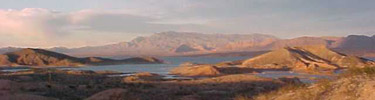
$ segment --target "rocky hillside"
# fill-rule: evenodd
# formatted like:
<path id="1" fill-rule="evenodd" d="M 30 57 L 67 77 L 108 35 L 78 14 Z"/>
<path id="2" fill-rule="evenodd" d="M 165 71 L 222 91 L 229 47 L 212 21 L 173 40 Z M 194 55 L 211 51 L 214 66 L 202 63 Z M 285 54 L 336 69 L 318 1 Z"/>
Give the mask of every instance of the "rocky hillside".
<path id="1" fill-rule="evenodd" d="M 344 53 L 360 56 L 365 57 L 375 57 L 375 35 L 371 37 L 365 36 L 351 35 L 345 38 L 346 39 L 341 40 L 335 48 L 335 49 Z"/>
<path id="2" fill-rule="evenodd" d="M 132 58 L 121 60 L 116 60 L 104 58 L 95 57 L 79 58 L 78 58 L 63 54 L 45 50 L 41 49 L 34 49 L 28 48 L 26 49 L 22 49 L 18 51 L 6 53 L 2 55 L 0 55 L 0 65 L 3 66 L 75 66 L 92 65 L 113 64 L 117 64 L 138 63 L 162 63 L 162 61 L 155 58 L 150 57 L 144 58 Z"/>
<path id="3" fill-rule="evenodd" d="M 10 47 L 6 47 L 4 48 L 0 48 L 0 54 L 5 54 L 5 53 L 17 51 L 22 49 L 23 48 Z"/>
<path id="4" fill-rule="evenodd" d="M 263 69 L 281 69 L 304 70 L 331 70 L 339 68 L 358 67 L 364 67 L 370 65 L 371 61 L 358 57 L 345 55 L 331 50 L 323 46 L 314 46 L 292 47 L 287 47 L 280 49 L 275 50 L 270 52 L 250 59 L 243 61 L 242 66 L 247 67 Z"/>
<path id="5" fill-rule="evenodd" d="M 23 49 L 21 50 L 7 53 L 3 55 L 0 55 L 2 59 L 1 60 L 1 65 L 22 65 L 41 66 L 80 66 L 85 64 L 81 62 L 81 59 L 58 53 L 52 52 L 46 50 L 38 49 Z"/>
<path id="6" fill-rule="evenodd" d="M 272 92 L 262 94 L 253 98 L 247 100 L 373 100 L 375 97 L 375 82 L 373 74 L 374 70 L 373 68 L 367 68 L 363 69 L 355 69 L 365 71 L 360 73 L 354 74 L 343 75 L 337 79 L 333 80 L 323 80 L 317 83 L 309 85 L 293 86 L 287 86 Z"/>
<path id="7" fill-rule="evenodd" d="M 179 75 L 184 76 L 216 76 L 221 74 L 221 73 L 217 67 L 216 66 L 208 65 L 192 65 L 190 66 L 180 66 L 175 68 L 171 70 L 169 74 Z"/>

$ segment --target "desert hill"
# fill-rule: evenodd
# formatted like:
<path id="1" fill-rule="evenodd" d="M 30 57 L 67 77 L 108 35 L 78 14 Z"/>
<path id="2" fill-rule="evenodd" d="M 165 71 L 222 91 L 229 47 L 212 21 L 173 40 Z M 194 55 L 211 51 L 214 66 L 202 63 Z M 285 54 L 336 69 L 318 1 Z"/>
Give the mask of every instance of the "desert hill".
<path id="1" fill-rule="evenodd" d="M 0 65 L 5 66 L 73 66 L 94 65 L 113 64 L 117 64 L 138 63 L 162 63 L 162 61 L 155 58 L 150 57 L 140 58 L 141 57 L 118 60 L 104 58 L 96 57 L 78 58 L 63 54 L 50 51 L 41 49 L 36 49 L 29 48 L 25 49 L 22 49 L 17 51 L 6 53 L 2 55 L 0 55 Z"/>
<path id="2" fill-rule="evenodd" d="M 324 46 L 314 46 L 292 47 L 287 47 L 280 49 L 278 49 L 262 55 L 246 60 L 242 64 L 242 66 L 247 67 L 265 69 L 282 69 L 303 70 L 331 70 L 340 68 L 357 67 L 364 67 L 370 65 L 371 61 L 361 58 L 353 56 L 348 56 L 334 51 Z"/>
<path id="3" fill-rule="evenodd" d="M 270 92 L 261 94 L 248 100 L 373 100 L 375 97 L 375 89 L 374 84 L 375 86 L 374 73 L 374 68 L 368 67 L 363 68 L 359 68 L 351 69 L 339 75 L 336 79 L 330 80 L 323 80 L 316 83 L 305 85 L 286 86 L 275 91 Z"/>
<path id="4" fill-rule="evenodd" d="M 170 74 L 185 76 L 213 76 L 220 75 L 221 73 L 217 67 L 216 66 L 208 65 L 189 65 L 187 66 L 180 66 L 175 68 L 171 70 L 170 69 Z"/>
<path id="5" fill-rule="evenodd" d="M 375 57 L 375 35 L 371 37 L 367 36 L 355 35 L 351 35 L 345 38 L 346 39 L 340 40 L 340 41 L 336 47 L 334 49 L 347 54 L 355 55 L 365 57 Z"/>
<path id="6" fill-rule="evenodd" d="M 66 55 L 49 51 L 40 49 L 33 49 L 27 48 L 29 49 L 23 49 L 18 51 L 12 52 L 7 53 L 3 55 L 0 55 L 5 59 L 1 59 L 2 62 L 8 62 L 6 63 L 2 63 L 2 65 L 9 65 L 7 64 L 16 65 L 22 65 L 41 66 L 50 66 L 48 65 L 57 66 L 80 66 L 85 64 L 81 62 L 80 59 Z"/>

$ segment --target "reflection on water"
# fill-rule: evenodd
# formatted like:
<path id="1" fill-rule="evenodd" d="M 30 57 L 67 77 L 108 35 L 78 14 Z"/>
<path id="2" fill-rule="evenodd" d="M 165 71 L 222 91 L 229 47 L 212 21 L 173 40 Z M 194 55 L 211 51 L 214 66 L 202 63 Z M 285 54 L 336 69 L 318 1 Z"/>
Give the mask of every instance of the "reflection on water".
<path id="1" fill-rule="evenodd" d="M 14 72 L 21 71 L 30 70 L 28 68 L 25 68 L 21 69 L 4 69 L 0 71 L 9 72 Z"/>

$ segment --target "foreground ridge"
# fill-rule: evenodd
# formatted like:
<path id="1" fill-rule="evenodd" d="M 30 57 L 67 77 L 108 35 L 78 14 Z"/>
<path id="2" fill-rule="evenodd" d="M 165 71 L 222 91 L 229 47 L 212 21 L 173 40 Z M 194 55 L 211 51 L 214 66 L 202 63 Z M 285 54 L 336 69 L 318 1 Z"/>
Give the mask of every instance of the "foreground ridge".
<path id="1" fill-rule="evenodd" d="M 265 54 L 243 61 L 242 66 L 244 67 L 259 68 L 268 69 L 266 68 L 278 69 L 282 69 L 303 70 L 332 70 L 341 68 L 358 67 L 373 66 L 373 61 L 358 57 L 354 56 L 350 56 L 336 52 L 324 46 L 320 45 L 315 45 L 313 46 L 290 47 L 283 48 L 275 50 Z"/>

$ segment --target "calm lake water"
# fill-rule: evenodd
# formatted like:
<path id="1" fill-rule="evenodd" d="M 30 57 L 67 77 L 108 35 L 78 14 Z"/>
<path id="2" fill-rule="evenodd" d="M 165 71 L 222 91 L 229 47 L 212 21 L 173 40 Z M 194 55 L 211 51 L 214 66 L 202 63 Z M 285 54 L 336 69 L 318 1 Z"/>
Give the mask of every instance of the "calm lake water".
<path id="1" fill-rule="evenodd" d="M 60 69 L 79 70 L 86 70 L 101 71 L 105 70 L 110 71 L 114 71 L 126 73 L 145 72 L 157 73 L 158 74 L 169 76 L 168 73 L 171 69 L 180 65 L 181 63 L 188 62 L 207 64 L 212 64 L 220 62 L 242 60 L 247 59 L 252 57 L 161 57 L 163 58 L 158 58 L 168 62 L 165 64 L 132 64 L 116 65 L 94 66 L 90 66 L 75 68 L 62 68 Z M 266 71 L 255 75 L 257 75 L 261 77 L 276 78 L 283 77 L 299 77 L 301 81 L 302 81 L 306 83 L 312 83 L 316 80 L 310 79 L 313 78 L 318 78 L 316 79 L 325 78 L 330 78 L 330 76 L 318 75 L 314 75 L 303 73 L 298 73 L 290 71 Z M 18 69 L 6 69 L 2 71 L 13 71 L 28 70 L 26 69 L 20 69 L 16 68 Z M 367 59 L 375 60 L 375 58 L 369 58 Z M 130 74 L 125 74 L 128 75 Z"/>
<path id="2" fill-rule="evenodd" d="M 168 75 L 169 70 L 180 65 L 181 63 L 188 62 L 198 63 L 207 64 L 212 64 L 225 61 L 230 61 L 241 60 L 251 58 L 249 57 L 164 57 L 162 58 L 158 58 L 168 62 L 165 64 L 133 64 L 115 65 L 95 66 L 91 66 L 76 68 L 64 68 L 62 69 L 81 70 L 89 70 L 98 71 L 102 70 L 115 71 L 127 73 L 140 72 L 149 72 L 166 75 L 167 73 Z"/>

